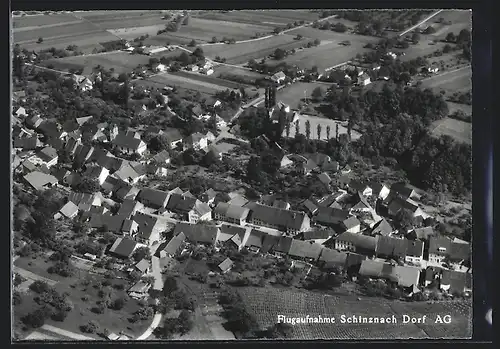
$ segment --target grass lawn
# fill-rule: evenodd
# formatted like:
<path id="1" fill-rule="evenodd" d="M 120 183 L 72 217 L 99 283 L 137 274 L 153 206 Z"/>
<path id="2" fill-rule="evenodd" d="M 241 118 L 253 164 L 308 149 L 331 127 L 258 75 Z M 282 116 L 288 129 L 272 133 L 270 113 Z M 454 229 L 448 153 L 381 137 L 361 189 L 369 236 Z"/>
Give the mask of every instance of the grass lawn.
<path id="1" fill-rule="evenodd" d="M 180 77 L 184 77 L 188 79 L 191 79 L 212 84 L 219 85 L 226 88 L 233 89 L 238 89 L 243 86 L 243 87 L 247 86 L 244 84 L 235 82 L 218 78 L 211 75 L 207 76 L 207 75 L 200 73 L 194 72 L 178 71 L 180 72 L 171 73 L 171 75 L 175 75 Z"/>
<path id="2" fill-rule="evenodd" d="M 303 292 L 287 289 L 279 289 L 270 287 L 260 288 L 247 287 L 238 289 L 244 302 L 262 327 L 267 327 L 276 323 L 278 314 L 292 317 L 313 316 L 336 317 L 336 325 L 326 324 L 298 324 L 293 327 L 293 339 L 392 339 L 456 337 L 461 338 L 470 336 L 471 332 L 470 323 L 472 312 L 471 304 L 447 302 L 437 303 L 430 305 L 425 302 L 417 303 L 408 303 L 396 301 L 388 301 L 377 298 L 364 298 L 360 301 L 354 296 L 332 296 L 310 292 Z M 396 315 L 398 324 L 340 324 L 341 315 L 351 316 L 356 315 L 379 317 Z M 402 314 L 417 316 L 427 314 L 427 324 L 402 324 Z M 454 320 L 453 324 L 436 326 L 434 319 L 436 314 L 450 314 Z"/>
<path id="3" fill-rule="evenodd" d="M 122 12 L 116 13 L 113 11 L 111 16 L 96 16 L 86 17 L 86 20 L 89 21 L 95 25 L 106 30 L 114 30 L 122 28 L 148 27 L 158 25 L 164 28 L 167 21 L 162 18 L 162 14 L 158 13 L 158 11 L 134 13 L 126 13 Z"/>
<path id="4" fill-rule="evenodd" d="M 422 38 L 417 45 L 411 44 L 408 49 L 393 49 L 392 51 L 396 53 L 400 52 L 404 52 L 405 54 L 404 56 L 400 56 L 400 61 L 407 61 L 415 59 L 418 57 L 423 57 L 427 55 L 432 54 L 438 50 L 442 50 L 446 43 L 440 42 L 432 43 L 431 39 L 427 40 L 422 37 Z"/>
<path id="5" fill-rule="evenodd" d="M 132 27 L 113 29 L 109 29 L 108 31 L 124 39 L 131 40 L 138 38 L 144 35 L 155 36 L 159 30 L 164 29 L 165 25 L 163 24 L 159 24 L 155 25 L 143 26 L 136 27 Z"/>
<path id="6" fill-rule="evenodd" d="M 204 45 L 203 50 L 206 56 L 213 58 L 217 56 L 227 59 L 227 63 L 234 64 L 239 64 L 246 63 L 251 59 L 260 59 L 273 53 L 278 48 L 289 50 L 303 46 L 308 42 L 305 40 L 294 40 L 295 36 L 293 35 L 284 34 L 248 43 L 205 46 Z"/>
<path id="7" fill-rule="evenodd" d="M 223 65 L 219 65 L 214 68 L 214 72 L 213 76 L 218 77 L 220 77 L 226 75 L 238 76 L 243 78 L 246 79 L 254 80 L 266 77 L 266 75 L 256 72 L 245 69 L 240 69 L 235 67 Z"/>
<path id="8" fill-rule="evenodd" d="M 117 333 L 121 331 L 135 338 L 144 332 L 150 324 L 153 319 L 145 320 L 141 320 L 135 323 L 131 323 L 128 319 L 141 307 L 135 299 L 129 299 L 124 308 L 118 311 L 107 308 L 103 314 L 95 314 L 91 310 L 99 299 L 97 288 L 93 287 L 96 283 L 105 281 L 104 277 L 86 272 L 81 271 L 73 277 L 69 278 L 65 278 L 57 284 L 56 289 L 59 293 L 67 292 L 74 308 L 62 323 L 51 319 L 47 320 L 46 324 L 79 334 L 81 334 L 98 339 L 103 339 L 97 334 L 87 334 L 81 332 L 80 326 L 85 324 L 92 320 L 96 321 L 99 325 L 98 333 L 105 329 Z M 25 326 L 21 323 L 21 318 L 30 312 L 39 307 L 33 300 L 36 294 L 30 290 L 22 296 L 22 304 L 15 307 L 14 312 L 15 329 L 21 329 Z M 127 281 L 119 279 L 110 280 L 112 285 L 123 284 L 126 287 L 122 290 L 113 289 L 112 300 L 125 295 L 127 290 L 130 285 Z M 83 283 L 84 280 L 91 281 L 87 287 Z M 29 334 L 29 330 L 23 330 L 24 337 Z M 88 297 L 88 301 L 84 301 L 84 297 Z"/>
<path id="9" fill-rule="evenodd" d="M 45 40 L 50 39 L 54 39 L 68 37 L 74 35 L 79 35 L 83 34 L 104 32 L 104 30 L 90 23 L 82 21 L 76 23 L 72 22 L 58 26 L 55 26 L 36 28 L 29 30 L 15 31 L 13 34 L 13 42 L 21 44 L 35 42 L 41 37 Z"/>
<path id="10" fill-rule="evenodd" d="M 435 76 L 422 81 L 422 88 L 430 88 L 436 91 L 444 90 L 444 91 L 449 93 L 462 92 L 466 92 L 472 89 L 472 69 L 469 67 L 456 70 L 452 70 Z"/>
<path id="11" fill-rule="evenodd" d="M 313 90 L 317 87 L 321 87 L 324 94 L 329 86 L 329 85 L 321 83 L 314 82 L 308 83 L 301 82 L 297 82 L 282 89 L 278 91 L 276 97 L 277 101 L 281 101 L 286 104 L 290 106 L 291 109 L 297 109 L 300 102 L 304 100 L 306 94 L 307 98 L 311 98 L 311 94 Z"/>
<path id="12" fill-rule="evenodd" d="M 459 142 L 470 144 L 472 143 L 472 124 L 463 121 L 450 118 L 444 118 L 433 123 L 431 127 L 432 127 L 432 134 L 436 136 L 447 135 L 451 137 Z"/>
<path id="13" fill-rule="evenodd" d="M 472 105 L 461 104 L 452 102 L 447 102 L 449 111 L 449 114 L 452 114 L 459 110 L 461 110 L 467 115 L 472 115 Z"/>
<path id="14" fill-rule="evenodd" d="M 363 48 L 364 44 L 365 43 L 352 41 L 350 46 L 344 46 L 339 44 L 340 40 L 331 40 L 331 42 L 325 42 L 318 46 L 304 49 L 296 53 L 285 58 L 284 61 L 290 64 L 294 64 L 304 69 L 309 69 L 316 65 L 320 71 L 321 71 L 353 59 L 359 53 L 369 52 L 369 49 Z"/>
<path id="15" fill-rule="evenodd" d="M 376 43 L 381 39 L 379 38 L 349 33 L 339 33 L 334 31 L 328 30 L 323 30 L 310 27 L 304 27 L 296 29 L 287 32 L 288 35 L 293 35 L 295 36 L 299 34 L 305 37 L 313 39 L 318 39 L 328 41 L 332 41 L 338 43 L 347 40 L 351 41 L 351 44 L 357 43 L 358 44 L 363 44 L 362 46 L 368 43 Z M 333 21 L 337 22 L 336 20 Z"/>

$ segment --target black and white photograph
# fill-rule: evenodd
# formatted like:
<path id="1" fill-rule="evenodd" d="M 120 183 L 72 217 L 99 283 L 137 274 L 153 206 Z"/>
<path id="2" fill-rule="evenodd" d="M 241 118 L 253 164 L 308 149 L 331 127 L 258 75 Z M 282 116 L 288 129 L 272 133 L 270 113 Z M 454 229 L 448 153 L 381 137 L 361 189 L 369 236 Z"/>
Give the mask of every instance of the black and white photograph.
<path id="1" fill-rule="evenodd" d="M 163 10 L 12 11 L 10 15 L 11 97 L 11 342 L 137 341 L 344 340 L 470 339 L 472 335 L 473 292 L 472 277 L 472 9 L 367 9 Z"/>

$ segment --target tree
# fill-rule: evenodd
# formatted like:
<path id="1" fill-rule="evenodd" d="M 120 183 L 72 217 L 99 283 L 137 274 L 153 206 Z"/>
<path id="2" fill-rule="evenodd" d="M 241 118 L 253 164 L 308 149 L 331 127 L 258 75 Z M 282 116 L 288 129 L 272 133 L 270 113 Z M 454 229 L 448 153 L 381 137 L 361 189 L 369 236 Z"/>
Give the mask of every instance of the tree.
<path id="1" fill-rule="evenodd" d="M 203 59 L 204 57 L 204 53 L 201 47 L 197 47 L 193 52 L 193 56 L 198 57 L 196 58 Z"/>
<path id="2" fill-rule="evenodd" d="M 149 285 L 153 285 L 155 281 L 155 277 L 151 275 L 146 275 L 141 278 L 143 282 L 144 282 Z"/>
<path id="3" fill-rule="evenodd" d="M 313 42 L 314 46 L 317 46 L 321 44 L 321 40 L 319 39 L 315 39 Z"/>
<path id="4" fill-rule="evenodd" d="M 151 253 L 149 248 L 142 246 L 144 247 L 140 247 L 135 250 L 132 256 L 133 259 L 137 262 L 141 261 L 143 259 L 151 259 Z"/>
<path id="5" fill-rule="evenodd" d="M 269 327 L 266 332 L 266 336 L 269 338 L 274 338 L 272 339 L 281 338 L 289 338 L 292 336 L 293 332 L 293 326 L 289 324 L 283 323 L 277 323 Z"/>
<path id="6" fill-rule="evenodd" d="M 309 141 L 310 137 L 310 131 L 311 133 L 310 126 L 310 122 L 308 119 L 305 124 L 305 129 L 306 137 Z"/>
<path id="7" fill-rule="evenodd" d="M 320 101 L 323 96 L 323 89 L 319 86 L 312 91 L 311 95 L 314 101 L 318 102 L 319 101 Z"/>
<path id="8" fill-rule="evenodd" d="M 37 43 L 42 43 L 44 41 L 42 37 L 39 37 L 37 41 Z"/>
<path id="9" fill-rule="evenodd" d="M 213 36 L 211 42 L 212 43 L 217 43 L 218 41 L 216 36 Z"/>
<path id="10" fill-rule="evenodd" d="M 411 40 L 413 43 L 414 44 L 418 44 L 419 40 L 420 42 L 420 38 L 421 38 L 419 33 L 415 32 L 412 35 Z"/>
<path id="11" fill-rule="evenodd" d="M 404 232 L 405 232 L 413 227 L 415 223 L 415 220 L 412 213 L 405 209 L 401 209 L 396 215 L 396 220 L 400 229 Z"/>
<path id="12" fill-rule="evenodd" d="M 284 49 L 277 48 L 274 53 L 273 56 L 276 60 L 280 60 L 284 59 L 286 55 L 286 51 L 282 50 Z"/>
<path id="13" fill-rule="evenodd" d="M 317 128 L 317 132 L 318 140 L 322 139 L 321 138 L 321 135 L 322 127 L 320 123 L 318 123 Z"/>
<path id="14" fill-rule="evenodd" d="M 128 300 L 128 297 L 124 296 L 116 299 L 111 303 L 110 308 L 116 310 L 120 310 L 124 307 Z"/>
<path id="15" fill-rule="evenodd" d="M 446 37 L 445 40 L 446 41 L 452 43 L 456 42 L 457 39 L 454 33 L 453 32 L 449 32 Z"/>
<path id="16" fill-rule="evenodd" d="M 198 44 L 197 43 L 193 38 L 188 45 L 188 46 L 193 47 L 194 47 Z"/>
<path id="17" fill-rule="evenodd" d="M 285 127 L 286 137 L 289 138 L 290 136 L 290 122 L 287 122 Z"/>
<path id="18" fill-rule="evenodd" d="M 250 181 L 255 181 L 260 183 L 262 180 L 262 170 L 261 159 L 255 156 L 250 158 L 247 165 L 247 176 Z"/>
<path id="19" fill-rule="evenodd" d="M 302 40 L 303 38 L 304 37 L 300 34 L 296 34 L 298 35 L 295 37 L 295 40 Z"/>
<path id="20" fill-rule="evenodd" d="M 84 177 L 81 181 L 81 182 L 76 185 L 74 189 L 79 192 L 92 194 L 97 192 L 100 190 L 100 186 L 98 181 L 94 178 Z"/>
<path id="21" fill-rule="evenodd" d="M 297 137 L 300 133 L 300 126 L 298 120 L 295 124 L 295 137 Z"/>
<path id="22" fill-rule="evenodd" d="M 331 130 L 330 125 L 327 125 L 326 130 L 327 140 L 331 139 L 330 138 L 330 132 Z"/>
<path id="23" fill-rule="evenodd" d="M 22 319 L 23 323 L 33 328 L 37 328 L 41 327 L 45 324 L 45 320 L 46 320 L 51 317 L 53 312 L 52 312 L 51 308 L 47 306 L 44 306 L 32 312 L 27 315 Z"/>
<path id="24" fill-rule="evenodd" d="M 81 326 L 80 328 L 82 332 L 87 333 L 94 333 L 98 330 L 99 326 L 98 325 L 94 320 L 90 321 L 86 324 Z"/>
<path id="25" fill-rule="evenodd" d="M 189 24 L 190 16 L 188 15 L 186 16 L 185 16 L 182 22 L 183 25 L 187 25 Z"/>

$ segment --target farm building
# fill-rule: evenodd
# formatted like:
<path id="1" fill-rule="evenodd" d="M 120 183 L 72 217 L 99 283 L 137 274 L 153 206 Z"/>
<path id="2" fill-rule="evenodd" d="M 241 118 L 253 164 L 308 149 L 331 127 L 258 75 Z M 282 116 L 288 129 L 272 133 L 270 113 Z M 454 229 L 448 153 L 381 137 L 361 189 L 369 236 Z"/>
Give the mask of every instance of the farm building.
<path id="1" fill-rule="evenodd" d="M 126 238 L 117 238 L 111 247 L 109 251 L 109 253 L 121 258 L 130 258 L 138 243 L 134 241 Z"/>
<path id="2" fill-rule="evenodd" d="M 235 205 L 231 205 L 227 203 L 222 202 L 218 203 L 213 212 L 214 218 L 215 220 L 224 221 L 231 223 L 240 225 L 244 225 L 249 214 L 250 210 L 246 208 Z"/>
<path id="3" fill-rule="evenodd" d="M 281 84 L 286 78 L 286 76 L 284 72 L 280 71 L 281 72 L 275 73 L 275 74 L 271 76 L 271 80 L 276 83 Z"/>
<path id="4" fill-rule="evenodd" d="M 226 258 L 225 260 L 218 265 L 219 270 L 223 273 L 225 273 L 229 271 L 233 265 L 234 264 L 230 258 Z"/>
<path id="5" fill-rule="evenodd" d="M 166 47 L 160 46 L 150 46 L 148 47 L 144 47 L 143 49 L 144 54 L 148 55 L 152 55 L 168 50 Z"/>

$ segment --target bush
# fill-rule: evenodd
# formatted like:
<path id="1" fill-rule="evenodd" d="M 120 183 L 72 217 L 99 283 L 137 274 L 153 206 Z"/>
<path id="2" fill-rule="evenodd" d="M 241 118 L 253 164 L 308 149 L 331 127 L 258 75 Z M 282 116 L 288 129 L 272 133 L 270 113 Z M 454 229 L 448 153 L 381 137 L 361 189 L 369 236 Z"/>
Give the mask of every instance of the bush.
<path id="1" fill-rule="evenodd" d="M 35 292 L 39 294 L 41 294 L 49 291 L 51 288 L 47 283 L 39 280 L 37 280 L 30 285 L 30 289 Z"/>
<path id="2" fill-rule="evenodd" d="M 86 324 L 81 326 L 80 328 L 82 332 L 87 333 L 95 333 L 98 329 L 99 328 L 97 323 L 94 321 L 90 321 Z"/>
<path id="3" fill-rule="evenodd" d="M 46 320 L 52 316 L 52 311 L 50 307 L 44 306 L 27 315 L 22 319 L 23 323 L 33 328 L 37 328 L 41 327 L 45 324 L 45 320 Z"/>

